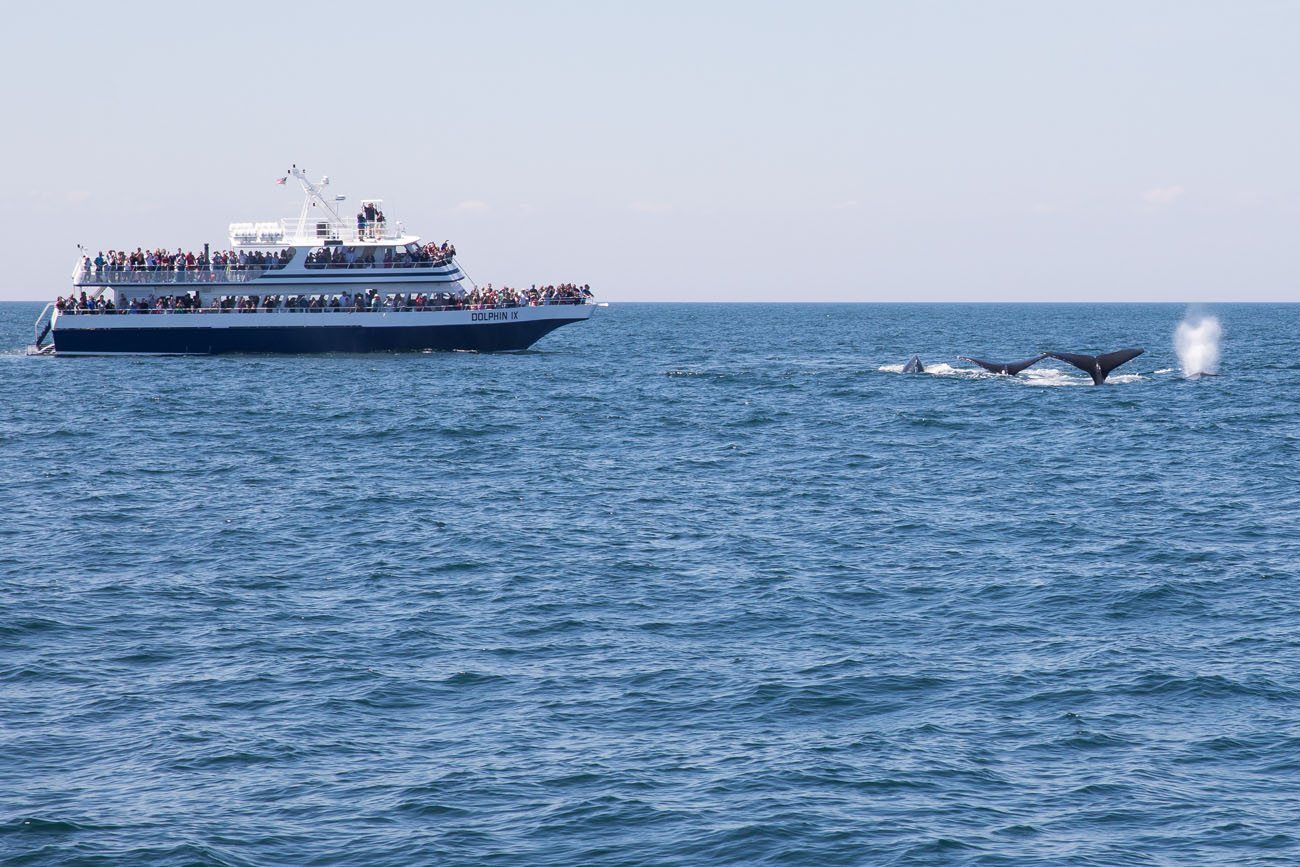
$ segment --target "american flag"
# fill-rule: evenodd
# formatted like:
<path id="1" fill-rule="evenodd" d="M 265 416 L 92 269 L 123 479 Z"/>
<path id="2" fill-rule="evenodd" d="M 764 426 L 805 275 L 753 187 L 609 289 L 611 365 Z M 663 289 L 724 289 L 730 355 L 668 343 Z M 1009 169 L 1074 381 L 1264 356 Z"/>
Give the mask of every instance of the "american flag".
<path id="1" fill-rule="evenodd" d="M 276 180 L 276 185 L 285 185 L 287 181 L 287 175 Z"/>

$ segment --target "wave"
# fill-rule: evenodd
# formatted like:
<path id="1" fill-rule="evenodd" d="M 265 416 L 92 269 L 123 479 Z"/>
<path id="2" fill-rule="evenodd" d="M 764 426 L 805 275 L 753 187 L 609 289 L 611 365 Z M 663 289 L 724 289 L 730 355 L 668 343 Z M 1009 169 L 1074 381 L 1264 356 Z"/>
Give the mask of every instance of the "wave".
<path id="1" fill-rule="evenodd" d="M 981 370 L 973 370 L 965 368 L 954 367 L 946 363 L 940 362 L 926 365 L 921 375 L 942 376 L 953 376 L 973 378 L 986 373 Z M 885 364 L 880 366 L 876 369 L 881 372 L 897 373 L 902 374 L 906 364 L 901 363 L 897 364 Z"/>
<path id="2" fill-rule="evenodd" d="M 995 380 L 1035 387 L 1069 387 L 1094 385 L 1090 378 L 1052 367 L 1039 367 L 1031 368 L 1016 376 L 1007 376 L 977 368 L 957 367 L 942 362 L 927 366 L 920 374 L 906 374 L 911 375 L 925 375 L 973 380 Z M 1108 383 L 1124 384 L 1141 381 L 1145 378 L 1140 374 L 1124 374 L 1109 376 Z M 900 363 L 882 364 L 876 370 L 884 373 L 903 374 L 905 365 Z"/>
<path id="3" fill-rule="evenodd" d="M 5 822 L 0 822 L 0 835 L 16 834 L 47 835 L 74 834 L 82 832 L 101 829 L 105 827 L 66 820 L 50 819 L 38 816 L 15 818 Z"/>
<path id="4" fill-rule="evenodd" d="M 1025 371 L 1022 375 L 1024 384 L 1039 387 L 1068 387 L 1088 385 L 1092 385 L 1091 378 L 1071 374 L 1056 368 L 1046 367 L 1036 367 Z"/>
<path id="5" fill-rule="evenodd" d="M 878 308 L 880 323 L 791 305 L 777 310 L 689 307 L 666 329 L 663 307 L 612 308 L 589 328 L 558 331 L 545 354 L 508 356 L 166 360 L 77 359 L 0 368 L 0 498 L 0 676 L 5 744 L 0 851 L 26 863 L 330 863 L 363 851 L 367 863 L 825 863 L 991 863 L 1116 863 L 1137 852 L 1164 863 L 1295 861 L 1294 813 L 1275 806 L 1300 778 L 1294 615 L 1293 453 L 1300 439 L 1290 346 L 1300 306 L 1236 308 L 1234 332 L 1252 371 L 1209 389 L 1183 384 L 1172 349 L 1120 371 L 1097 393 L 1084 373 L 1050 359 L 1011 379 L 956 360 L 955 349 L 998 327 L 1005 345 L 1032 347 L 1070 335 L 1104 345 L 1171 330 L 1170 307 Z M 929 379 L 900 378 L 904 356 L 879 341 L 933 348 Z M 8 344 L 31 332 L 25 315 Z"/>

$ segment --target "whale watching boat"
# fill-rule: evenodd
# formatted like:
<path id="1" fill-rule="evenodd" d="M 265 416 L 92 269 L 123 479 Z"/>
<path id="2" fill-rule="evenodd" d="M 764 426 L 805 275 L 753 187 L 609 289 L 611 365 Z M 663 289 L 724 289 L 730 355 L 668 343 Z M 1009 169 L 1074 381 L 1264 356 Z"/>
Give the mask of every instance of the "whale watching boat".
<path id="1" fill-rule="evenodd" d="M 277 184 L 296 179 L 305 193 L 300 216 L 277 221 L 229 224 L 229 250 L 214 251 L 205 243 L 201 252 L 111 251 L 94 255 L 83 249 L 72 276 L 72 294 L 46 306 L 36 324 L 35 352 L 62 355 L 369 352 L 431 350 L 522 351 L 559 326 L 588 319 L 595 307 L 589 287 L 568 284 L 522 289 L 479 287 L 461 270 L 451 244 L 428 244 L 384 216 L 380 199 L 363 199 L 355 222 L 339 214 L 345 196 L 327 196 L 328 176 L 314 183 L 295 165 Z"/>

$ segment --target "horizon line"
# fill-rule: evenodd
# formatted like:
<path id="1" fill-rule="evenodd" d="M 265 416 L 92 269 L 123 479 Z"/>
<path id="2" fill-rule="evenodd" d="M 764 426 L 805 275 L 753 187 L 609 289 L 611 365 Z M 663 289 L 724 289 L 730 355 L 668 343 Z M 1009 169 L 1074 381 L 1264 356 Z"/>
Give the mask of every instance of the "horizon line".
<path id="1" fill-rule="evenodd" d="M 987 299 L 842 300 L 826 299 L 802 300 L 757 300 L 667 299 L 610 300 L 597 298 L 596 302 L 610 305 L 643 304 L 676 304 L 787 305 L 806 304 L 827 305 L 872 304 L 905 305 L 970 304 L 1032 304 L 1039 305 L 1062 304 L 1124 305 L 1151 305 L 1155 304 L 1182 305 L 1212 304 L 1221 305 L 1264 304 L 1300 304 L 1300 300 L 1254 299 L 1212 300 L 1197 299 L 1187 300 L 1141 300 L 1051 299 L 1037 300 Z M 0 304 L 29 304 L 54 303 L 47 298 L 0 299 Z"/>

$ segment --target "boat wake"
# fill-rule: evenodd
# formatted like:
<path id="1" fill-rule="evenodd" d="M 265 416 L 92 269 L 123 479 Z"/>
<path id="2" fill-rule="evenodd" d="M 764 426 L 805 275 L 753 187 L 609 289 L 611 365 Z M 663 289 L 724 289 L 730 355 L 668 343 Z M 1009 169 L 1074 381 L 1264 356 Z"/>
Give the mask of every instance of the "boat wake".
<path id="1" fill-rule="evenodd" d="M 0 349 L 0 359 L 19 359 L 34 356 L 42 356 L 53 355 L 46 347 L 37 348 L 34 344 L 29 343 L 21 346 L 11 346 L 6 348 Z"/>

